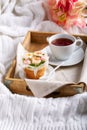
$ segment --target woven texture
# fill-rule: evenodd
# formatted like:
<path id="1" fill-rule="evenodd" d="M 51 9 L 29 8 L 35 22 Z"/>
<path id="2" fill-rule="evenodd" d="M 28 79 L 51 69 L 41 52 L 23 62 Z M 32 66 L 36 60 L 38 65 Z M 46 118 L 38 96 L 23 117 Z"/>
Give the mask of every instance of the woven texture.
<path id="1" fill-rule="evenodd" d="M 11 95 L 13 94 L 7 95 L 1 94 L 0 97 L 0 130 L 87 130 L 87 105 L 86 107 L 87 101 L 87 93 L 85 93 L 83 94 L 74 96 L 70 98 L 57 98 L 55 99 L 51 98 L 47 99 L 43 98 L 34 98 L 16 95 Z"/>

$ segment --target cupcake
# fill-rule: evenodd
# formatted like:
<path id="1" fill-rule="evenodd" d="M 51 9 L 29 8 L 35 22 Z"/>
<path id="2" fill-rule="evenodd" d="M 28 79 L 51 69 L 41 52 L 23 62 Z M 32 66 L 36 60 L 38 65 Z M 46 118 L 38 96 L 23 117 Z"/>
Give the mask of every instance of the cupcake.
<path id="1" fill-rule="evenodd" d="M 30 52 L 25 54 L 23 58 L 23 65 L 24 71 L 26 75 L 27 78 L 34 79 L 38 79 L 44 75 L 48 66 L 48 59 L 49 59 L 47 54 L 42 52 L 43 51 L 36 51 L 34 52 Z"/>

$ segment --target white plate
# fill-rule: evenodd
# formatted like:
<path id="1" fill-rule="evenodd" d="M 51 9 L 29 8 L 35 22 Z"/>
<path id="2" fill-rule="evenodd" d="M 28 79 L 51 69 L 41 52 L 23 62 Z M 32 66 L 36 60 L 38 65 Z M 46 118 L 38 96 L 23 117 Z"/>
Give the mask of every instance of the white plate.
<path id="1" fill-rule="evenodd" d="M 73 53 L 68 60 L 63 61 L 59 60 L 56 59 L 52 54 L 49 46 L 48 46 L 42 50 L 44 51 L 42 52 L 47 52 L 47 53 L 49 57 L 49 64 L 52 65 L 57 66 L 61 64 L 61 66 L 69 66 L 74 65 L 82 61 L 84 57 L 84 52 L 83 48 L 81 48 L 73 52 Z M 62 65 L 62 63 L 63 63 L 63 64 Z"/>
<path id="2" fill-rule="evenodd" d="M 48 64 L 48 68 L 45 73 L 44 76 L 43 76 L 38 80 L 46 80 L 49 74 L 53 69 L 53 67 L 49 65 Z M 19 77 L 22 79 L 25 79 L 26 77 L 26 76 L 23 70 L 22 69 L 19 73 Z M 55 71 L 52 75 L 51 79 L 54 79 L 55 77 Z"/>

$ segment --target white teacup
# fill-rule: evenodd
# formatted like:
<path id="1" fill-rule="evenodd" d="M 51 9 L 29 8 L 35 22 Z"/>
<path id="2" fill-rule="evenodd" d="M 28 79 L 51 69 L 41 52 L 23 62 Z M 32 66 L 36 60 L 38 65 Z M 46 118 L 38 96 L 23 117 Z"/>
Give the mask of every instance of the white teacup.
<path id="1" fill-rule="evenodd" d="M 81 47 L 82 47 L 83 43 L 83 42 L 80 38 L 76 39 L 74 36 L 67 34 L 57 34 L 53 35 L 49 37 L 47 37 L 47 40 L 49 44 L 51 51 L 54 57 L 59 60 L 66 60 L 71 56 L 73 52 Z"/>

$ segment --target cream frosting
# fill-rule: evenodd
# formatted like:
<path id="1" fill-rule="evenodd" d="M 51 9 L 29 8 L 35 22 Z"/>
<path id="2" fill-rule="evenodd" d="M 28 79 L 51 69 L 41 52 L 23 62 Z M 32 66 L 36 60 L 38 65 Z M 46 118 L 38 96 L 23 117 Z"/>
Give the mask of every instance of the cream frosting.
<path id="1" fill-rule="evenodd" d="M 29 69 L 34 71 L 34 75 L 36 75 L 38 70 L 39 70 L 44 67 L 46 67 L 47 69 L 48 65 L 48 60 L 49 58 L 47 54 L 42 52 L 43 51 L 34 51 L 36 52 L 31 52 L 25 53 L 25 55 L 23 57 L 23 67 L 25 68 L 29 68 Z"/>

